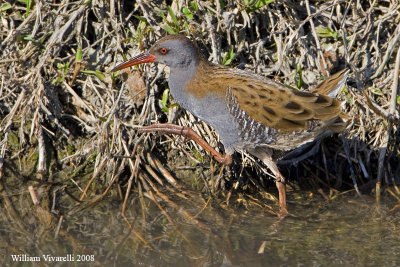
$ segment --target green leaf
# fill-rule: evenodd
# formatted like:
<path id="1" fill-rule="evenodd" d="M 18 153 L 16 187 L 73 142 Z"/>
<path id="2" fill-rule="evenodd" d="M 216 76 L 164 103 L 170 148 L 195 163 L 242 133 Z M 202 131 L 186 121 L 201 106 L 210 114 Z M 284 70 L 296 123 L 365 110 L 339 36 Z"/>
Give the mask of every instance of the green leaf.
<path id="1" fill-rule="evenodd" d="M 184 25 L 185 30 L 188 35 L 190 34 L 189 26 L 187 22 L 185 22 Z"/>
<path id="2" fill-rule="evenodd" d="M 18 11 L 16 11 L 16 15 L 17 15 L 19 19 L 24 20 L 24 18 L 20 12 Z"/>
<path id="3" fill-rule="evenodd" d="M 32 1 L 33 0 L 18 0 L 18 2 L 25 4 L 26 8 L 25 15 L 26 18 L 28 16 L 31 9 Z"/>
<path id="4" fill-rule="evenodd" d="M 169 108 L 179 107 L 179 104 L 176 102 L 170 105 L 169 104 Z"/>
<path id="5" fill-rule="evenodd" d="M 119 73 L 119 71 L 115 71 L 117 72 L 111 72 L 111 78 L 113 81 L 118 77 Z"/>
<path id="6" fill-rule="evenodd" d="M 17 150 L 18 149 L 20 145 L 18 137 L 12 132 L 9 132 L 8 138 L 8 142 L 14 150 Z"/>
<path id="7" fill-rule="evenodd" d="M 199 9 L 196 1 L 191 1 L 190 4 L 189 3 L 191 9 L 195 12 L 197 12 Z"/>
<path id="8" fill-rule="evenodd" d="M 144 17 L 136 15 L 133 16 L 143 22 L 147 23 L 147 19 Z"/>
<path id="9" fill-rule="evenodd" d="M 141 21 L 139 24 L 138 28 L 141 30 L 142 30 L 146 27 L 147 23 L 148 22 Z"/>
<path id="10" fill-rule="evenodd" d="M 337 32 L 332 31 L 330 28 L 326 27 L 327 28 L 321 28 L 317 29 L 317 35 L 322 38 L 334 38 L 336 40 L 341 37 L 339 33 Z"/>
<path id="11" fill-rule="evenodd" d="M 164 24 L 163 29 L 169 33 L 170 34 L 176 34 L 177 32 L 170 27 L 171 26 L 165 25 Z"/>
<path id="12" fill-rule="evenodd" d="M 295 78 L 296 86 L 299 90 L 301 88 L 303 83 L 302 76 L 302 68 L 301 64 L 297 64 L 296 67 L 296 74 Z"/>
<path id="13" fill-rule="evenodd" d="M 248 12 L 253 12 L 275 1 L 276 0 L 243 0 L 245 4 L 247 13 Z"/>
<path id="14" fill-rule="evenodd" d="M 351 104 L 354 104 L 354 99 L 351 97 L 347 98 L 346 97 L 347 102 Z"/>
<path id="15" fill-rule="evenodd" d="M 3 11 L 5 11 L 11 8 L 12 7 L 11 4 L 8 3 L 3 5 L 0 7 L 0 12 Z"/>
<path id="16" fill-rule="evenodd" d="M 162 20 L 165 20 L 165 15 L 163 11 L 161 10 L 159 14 L 161 16 Z"/>
<path id="17" fill-rule="evenodd" d="M 90 70 L 83 70 L 80 72 L 91 75 L 95 75 L 96 77 L 102 81 L 106 80 L 105 79 L 105 76 L 101 71 L 97 70 L 96 71 Z"/>
<path id="18" fill-rule="evenodd" d="M 82 49 L 78 48 L 76 53 L 75 60 L 76 61 L 81 61 L 82 60 L 82 56 L 83 52 Z"/>
<path id="19" fill-rule="evenodd" d="M 377 95 L 383 95 L 382 91 L 378 88 L 372 87 L 370 89 L 372 92 L 373 93 Z"/>
<path id="20" fill-rule="evenodd" d="M 193 19 L 194 16 L 193 15 L 187 7 L 183 7 L 182 10 L 182 11 L 185 15 L 187 19 L 191 19 L 189 20 Z"/>
<path id="21" fill-rule="evenodd" d="M 34 40 L 31 35 L 27 35 L 25 36 L 24 36 L 23 40 L 28 41 L 34 41 Z"/>
<path id="22" fill-rule="evenodd" d="M 169 96 L 169 90 L 168 88 L 163 91 L 162 100 L 162 111 L 164 112 L 168 112 L 169 110 L 167 106 L 167 104 Z"/>
<path id="23" fill-rule="evenodd" d="M 178 27 L 179 27 L 179 23 L 178 20 L 173 11 L 171 8 L 171 7 L 166 8 L 168 9 L 168 13 L 169 13 L 172 19 L 175 26 Z"/>
<path id="24" fill-rule="evenodd" d="M 63 70 L 65 68 L 65 64 L 61 62 L 58 62 L 56 65 L 58 69 Z"/>
<path id="25" fill-rule="evenodd" d="M 195 158 L 200 162 L 204 162 L 205 160 L 205 159 L 201 154 L 200 152 L 194 149 L 190 151 L 192 152 L 192 154 L 194 157 Z"/>
<path id="26" fill-rule="evenodd" d="M 165 107 L 167 104 L 167 103 L 169 95 L 169 90 L 168 88 L 164 90 L 162 97 L 162 103 Z"/>
<path id="27" fill-rule="evenodd" d="M 298 89 L 287 84 L 282 84 L 287 88 L 293 90 L 300 91 Z"/>
<path id="28" fill-rule="evenodd" d="M 27 11 L 26 9 L 26 15 L 28 15 L 31 9 L 32 1 L 31 0 L 27 0 L 26 3 L 26 7 Z"/>
<path id="29" fill-rule="evenodd" d="M 71 155 L 75 152 L 75 149 L 73 145 L 69 144 L 67 146 L 67 152 L 70 156 Z"/>
<path id="30" fill-rule="evenodd" d="M 222 65 L 228 66 L 227 65 L 231 64 L 235 57 L 234 48 L 232 45 L 230 48 L 230 51 L 226 53 L 225 54 L 222 60 Z"/>

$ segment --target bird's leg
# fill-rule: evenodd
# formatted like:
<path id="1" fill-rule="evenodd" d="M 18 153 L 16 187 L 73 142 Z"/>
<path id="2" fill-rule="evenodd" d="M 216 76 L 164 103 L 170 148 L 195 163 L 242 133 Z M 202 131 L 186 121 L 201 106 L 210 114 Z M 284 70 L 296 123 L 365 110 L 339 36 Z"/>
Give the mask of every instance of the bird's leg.
<path id="1" fill-rule="evenodd" d="M 207 151 L 220 163 L 226 165 L 230 165 L 232 162 L 232 156 L 228 154 L 224 155 L 218 152 L 212 147 L 200 136 L 192 129 L 189 127 L 181 126 L 173 124 L 166 123 L 164 124 L 154 124 L 140 128 L 138 132 L 159 132 L 165 134 L 172 134 L 181 135 L 185 137 L 189 138 L 198 143 L 201 147 Z"/>
<path id="2" fill-rule="evenodd" d="M 276 186 L 278 190 L 279 196 L 280 212 L 280 216 L 283 217 L 284 217 L 288 214 L 286 202 L 286 185 L 284 176 L 283 176 L 278 169 L 276 174 L 273 169 L 271 169 L 274 173 L 275 176 L 277 180 L 276 182 Z"/>
<path id="3" fill-rule="evenodd" d="M 271 150 L 266 148 L 254 148 L 252 149 L 248 149 L 249 153 L 253 155 L 262 160 L 265 165 L 272 171 L 275 176 L 276 180 L 276 186 L 278 190 L 279 197 L 280 213 L 279 212 L 280 217 L 284 217 L 288 214 L 286 202 L 286 185 L 284 176 L 281 174 L 276 163 L 275 162 L 272 158 L 271 154 Z"/>
<path id="4" fill-rule="evenodd" d="M 280 210 L 280 214 L 278 214 L 282 217 L 284 217 L 288 214 L 286 202 L 286 185 L 284 176 L 281 174 L 276 164 L 271 158 L 267 159 L 263 159 L 263 161 L 273 173 L 275 175 L 276 181 L 276 186 L 278 190 L 279 198 Z"/>

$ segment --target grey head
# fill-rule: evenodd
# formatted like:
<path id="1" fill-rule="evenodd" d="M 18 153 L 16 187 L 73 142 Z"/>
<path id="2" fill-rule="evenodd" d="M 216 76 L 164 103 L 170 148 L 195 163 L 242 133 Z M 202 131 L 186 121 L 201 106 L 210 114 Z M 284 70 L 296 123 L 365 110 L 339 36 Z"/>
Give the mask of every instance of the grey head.
<path id="1" fill-rule="evenodd" d="M 162 38 L 153 45 L 150 49 L 148 53 L 156 57 L 155 62 L 164 64 L 168 66 L 173 70 L 175 69 L 186 70 L 189 68 L 197 66 L 199 60 L 200 54 L 195 44 L 191 40 L 186 37 L 182 35 L 177 34 L 175 35 L 169 35 Z"/>
<path id="2" fill-rule="evenodd" d="M 155 58 L 153 62 L 160 63 L 167 65 L 170 69 L 169 81 L 168 82 L 171 93 L 175 100 L 184 108 L 196 115 L 198 115 L 197 109 L 202 109 L 200 100 L 196 99 L 193 95 L 187 93 L 187 85 L 197 73 L 198 67 L 203 59 L 195 43 L 194 43 L 188 38 L 182 35 L 169 35 L 160 39 L 149 50 L 147 54 Z"/>
<path id="3" fill-rule="evenodd" d="M 162 38 L 153 45 L 148 52 L 143 53 L 136 56 L 127 61 L 122 63 L 111 69 L 111 72 L 117 71 L 129 67 L 139 64 L 151 62 L 160 63 L 164 64 L 170 67 L 172 71 L 174 70 L 188 73 L 194 70 L 197 66 L 201 57 L 196 45 L 188 38 L 182 35 L 177 34 L 175 35 L 169 35 Z"/>

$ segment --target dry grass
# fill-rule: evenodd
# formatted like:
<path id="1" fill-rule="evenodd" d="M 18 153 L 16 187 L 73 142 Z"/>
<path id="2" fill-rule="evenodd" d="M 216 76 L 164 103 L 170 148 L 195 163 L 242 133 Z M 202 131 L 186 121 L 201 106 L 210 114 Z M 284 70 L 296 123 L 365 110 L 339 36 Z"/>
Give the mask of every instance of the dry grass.
<path id="1" fill-rule="evenodd" d="M 261 200 L 248 196 L 248 201 L 265 207 L 263 199 L 270 197 L 263 190 L 266 170 L 247 154 L 239 155 L 236 161 L 236 175 L 230 175 L 217 164 L 193 142 L 186 143 L 179 137 L 160 137 L 136 133 L 138 127 L 159 121 L 169 121 L 191 126 L 214 146 L 218 146 L 218 138 L 211 128 L 173 105 L 174 100 L 169 96 L 163 70 L 152 65 L 142 66 L 132 75 L 127 72 L 117 77 L 107 71 L 126 58 L 137 54 L 165 34 L 183 32 L 195 39 L 212 61 L 246 69 L 269 77 L 286 84 L 306 90 L 320 81 L 322 76 L 348 66 L 352 71 L 346 88 L 340 96 L 345 102 L 345 111 L 350 118 L 346 133 L 323 143 L 318 154 L 292 167 L 281 166 L 295 188 L 306 182 L 318 188 L 347 189 L 355 186 L 357 190 L 366 191 L 377 188 L 377 198 L 383 184 L 396 199 L 400 195 L 397 187 L 387 187 L 399 181 L 400 172 L 398 142 L 398 93 L 400 18 L 399 1 L 279 1 L 266 5 L 267 0 L 191 1 L 67 1 L 34 1 L 25 2 L 4 1 L 0 8 L 0 75 L 0 179 L 4 187 L 19 194 L 28 191 L 28 185 L 40 186 L 55 185 L 67 188 L 79 200 L 91 199 L 77 209 L 83 208 L 101 199 L 113 188 L 126 200 L 132 187 L 163 198 L 157 187 L 173 192 L 176 187 L 191 187 L 191 183 L 176 179 L 164 166 L 169 166 L 178 177 L 185 176 L 189 169 L 195 176 L 204 177 L 199 187 L 209 192 L 221 187 L 229 189 L 224 194 L 228 203 L 232 192 L 239 188 L 259 193 Z M 103 194 L 96 194 L 92 183 L 99 184 Z M 46 187 L 49 199 L 55 188 Z M 197 176 L 195 169 L 205 170 Z M 174 158 L 181 158 L 178 167 Z M 158 158 L 165 163 L 153 163 Z M 15 182 L 11 177 L 21 178 Z"/>

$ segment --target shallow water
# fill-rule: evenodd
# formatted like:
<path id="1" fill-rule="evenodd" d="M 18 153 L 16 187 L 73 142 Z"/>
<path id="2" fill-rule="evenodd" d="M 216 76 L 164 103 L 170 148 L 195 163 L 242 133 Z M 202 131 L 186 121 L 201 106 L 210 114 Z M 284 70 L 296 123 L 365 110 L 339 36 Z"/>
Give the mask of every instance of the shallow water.
<path id="1" fill-rule="evenodd" d="M 400 266 L 400 214 L 398 210 L 389 211 L 395 204 L 385 200 L 379 207 L 372 201 L 362 201 L 358 196 L 344 194 L 329 202 L 315 195 L 311 200 L 306 197 L 288 201 L 292 216 L 281 220 L 260 208 L 223 208 L 214 200 L 205 206 L 201 196 L 192 195 L 192 199 L 169 198 L 177 207 L 160 200 L 163 211 L 149 199 L 134 198 L 128 205 L 125 214 L 136 233 L 132 232 L 121 214 L 121 203 L 117 198 L 110 197 L 96 205 L 74 215 L 65 217 L 58 237 L 54 239 L 55 227 L 39 225 L 30 224 L 29 219 L 25 221 L 29 227 L 26 232 L 20 229 L 13 221 L 2 218 L 0 229 L 2 244 L 0 248 L 3 266 L 30 266 L 35 264 L 30 259 L 23 261 L 25 257 L 38 257 L 42 266 L 54 266 L 55 261 L 61 266 L 103 265 L 108 266 L 341 266 Z M 57 256 L 66 258 L 51 258 L 54 262 L 49 261 L 49 256 Z M 15 261 L 16 256 L 21 256 L 22 261 Z"/>

